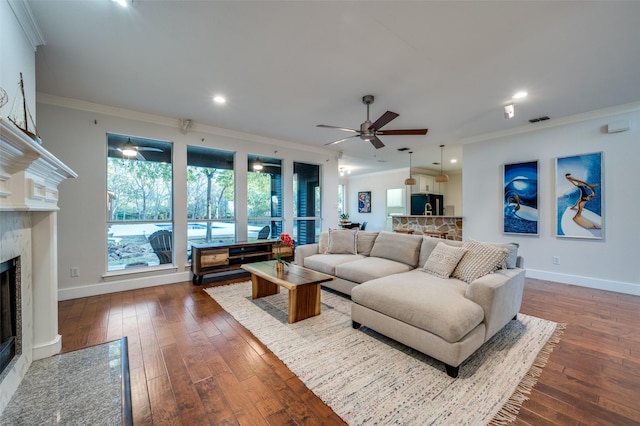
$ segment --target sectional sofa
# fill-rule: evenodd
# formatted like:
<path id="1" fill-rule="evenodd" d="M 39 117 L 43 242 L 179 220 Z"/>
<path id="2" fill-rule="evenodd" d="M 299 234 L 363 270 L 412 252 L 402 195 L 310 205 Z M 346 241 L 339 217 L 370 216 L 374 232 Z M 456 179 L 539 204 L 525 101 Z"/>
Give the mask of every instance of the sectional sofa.
<path id="1" fill-rule="evenodd" d="M 371 232 L 351 230 L 330 230 L 321 234 L 319 243 L 299 246 L 295 249 L 295 263 L 317 271 L 335 276 L 336 280 L 322 284 L 327 287 L 350 296 L 352 301 L 352 322 L 354 328 L 365 326 L 443 362 L 448 376 L 457 377 L 460 365 L 484 343 L 516 316 L 520 309 L 524 284 L 523 259 L 517 255 L 518 244 L 482 243 L 475 241 L 460 242 L 429 237 L 388 232 Z"/>

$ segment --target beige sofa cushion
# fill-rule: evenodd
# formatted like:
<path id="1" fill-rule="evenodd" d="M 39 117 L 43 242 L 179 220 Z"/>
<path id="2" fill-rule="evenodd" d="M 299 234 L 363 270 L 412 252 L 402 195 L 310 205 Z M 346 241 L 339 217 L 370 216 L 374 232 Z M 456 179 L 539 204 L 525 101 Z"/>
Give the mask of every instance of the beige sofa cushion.
<path id="1" fill-rule="evenodd" d="M 510 242 L 511 243 L 487 243 L 500 248 L 504 248 L 508 250 L 508 254 L 503 263 L 500 267 L 503 269 L 512 269 L 516 268 L 519 244 Z"/>
<path id="2" fill-rule="evenodd" d="M 378 235 L 378 232 L 358 231 L 356 236 L 357 242 L 357 254 L 361 254 L 365 256 L 369 256 L 372 249 L 375 241 Z"/>
<path id="3" fill-rule="evenodd" d="M 364 256 L 352 254 L 317 254 L 305 257 L 303 266 L 310 269 L 330 275 L 336 275 L 336 266 L 348 262 L 356 261 L 365 258 Z"/>
<path id="4" fill-rule="evenodd" d="M 469 283 L 483 276 L 493 272 L 499 268 L 503 263 L 508 254 L 508 249 L 497 247 L 490 244 L 482 243 L 472 240 L 464 242 L 463 246 L 467 251 L 458 264 L 453 272 L 452 276 Z"/>
<path id="5" fill-rule="evenodd" d="M 365 258 L 346 263 L 342 263 L 335 266 L 335 276 L 347 280 L 359 283 L 389 275 L 409 271 L 414 268 L 406 264 L 383 258 L 371 257 L 365 257 Z"/>
<path id="6" fill-rule="evenodd" d="M 357 230 L 345 230 L 329 229 L 328 247 L 326 253 L 329 254 L 357 254 L 356 236 Z"/>
<path id="7" fill-rule="evenodd" d="M 434 248 L 441 242 L 449 246 L 454 247 L 461 247 L 463 243 L 461 241 L 449 240 L 442 239 L 428 236 L 424 236 L 421 245 L 419 261 L 418 265 L 423 265 L 425 264 Z"/>
<path id="8" fill-rule="evenodd" d="M 414 268 L 418 265 L 422 237 L 418 235 L 411 235 L 381 231 L 375 241 L 370 254 L 371 257 L 377 257 L 404 263 Z"/>
<path id="9" fill-rule="evenodd" d="M 461 247 L 453 247 L 448 245 L 443 242 L 440 242 L 431 253 L 423 268 L 425 272 L 426 272 L 441 278 L 449 278 L 456 267 L 460 260 L 467 250 Z"/>
<path id="10" fill-rule="evenodd" d="M 468 285 L 464 282 L 453 278 L 441 279 L 417 269 L 412 271 L 390 277 L 385 277 L 363 283 L 352 289 L 352 301 L 416 327 L 430 332 L 450 342 L 457 342 L 482 322 L 484 318 L 484 312 L 481 306 L 466 298 L 465 293 Z"/>

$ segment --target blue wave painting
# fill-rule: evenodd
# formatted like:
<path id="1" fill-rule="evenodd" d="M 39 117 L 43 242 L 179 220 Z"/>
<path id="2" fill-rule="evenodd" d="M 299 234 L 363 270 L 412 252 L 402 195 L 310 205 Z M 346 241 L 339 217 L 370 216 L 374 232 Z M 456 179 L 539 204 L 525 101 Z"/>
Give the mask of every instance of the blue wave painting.
<path id="1" fill-rule="evenodd" d="M 537 161 L 522 163 L 504 165 L 504 186 L 503 209 L 503 233 L 538 235 L 538 165 Z"/>

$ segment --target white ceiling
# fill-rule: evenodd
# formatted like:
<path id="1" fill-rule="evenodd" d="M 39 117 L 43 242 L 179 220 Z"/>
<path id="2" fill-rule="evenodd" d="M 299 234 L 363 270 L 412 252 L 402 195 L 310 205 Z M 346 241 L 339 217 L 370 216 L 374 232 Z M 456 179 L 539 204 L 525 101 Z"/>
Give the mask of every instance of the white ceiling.
<path id="1" fill-rule="evenodd" d="M 28 1 L 47 44 L 37 49 L 37 91 L 45 93 L 165 116 L 319 147 L 350 134 L 341 131 L 316 128 L 317 123 L 358 128 L 367 115 L 361 97 L 372 93 L 376 98 L 371 108 L 372 122 L 388 109 L 401 114 L 384 129 L 429 128 L 427 136 L 381 136 L 387 147 L 377 150 L 357 137 L 330 148 L 344 153 L 340 164 L 359 172 L 406 167 L 409 157 L 396 148 L 411 147 L 414 166 L 437 168 L 430 163 L 440 160 L 439 144 L 445 144 L 445 170 L 455 169 L 446 160 L 462 154 L 461 141 L 481 134 L 532 125 L 528 119 L 546 115 L 554 119 L 640 100 L 640 2 L 566 2 L 520 1 L 516 2 L 322 1 L 162 1 L 136 0 L 126 9 L 109 0 L 71 1 Z M 517 90 L 527 90 L 530 96 L 516 103 L 516 118 L 504 119 L 503 108 Z M 224 94 L 229 102 L 223 106 L 211 103 L 213 94 Z"/>

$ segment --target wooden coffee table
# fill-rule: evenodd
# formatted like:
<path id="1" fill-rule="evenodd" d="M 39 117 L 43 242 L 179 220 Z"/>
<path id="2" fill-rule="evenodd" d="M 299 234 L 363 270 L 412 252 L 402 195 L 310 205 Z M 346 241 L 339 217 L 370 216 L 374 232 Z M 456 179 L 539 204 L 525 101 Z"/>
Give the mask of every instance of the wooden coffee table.
<path id="1" fill-rule="evenodd" d="M 252 298 L 254 299 L 279 293 L 281 286 L 289 290 L 288 316 L 288 323 L 292 323 L 321 314 L 321 283 L 334 280 L 335 277 L 292 264 L 285 268 L 284 272 L 280 273 L 276 272 L 276 261 L 265 261 L 243 264 L 241 268 L 251 273 L 252 289 Z"/>

